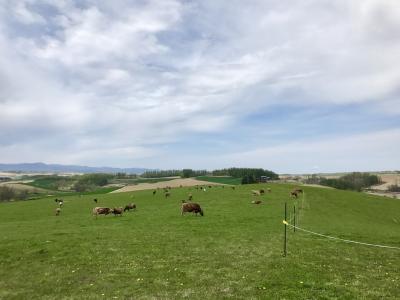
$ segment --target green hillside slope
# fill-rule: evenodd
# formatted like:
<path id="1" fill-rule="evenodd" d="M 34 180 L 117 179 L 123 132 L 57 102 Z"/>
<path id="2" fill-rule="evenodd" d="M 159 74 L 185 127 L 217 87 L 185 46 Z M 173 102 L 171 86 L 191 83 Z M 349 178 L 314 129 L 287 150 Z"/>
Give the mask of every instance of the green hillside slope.
<path id="1" fill-rule="evenodd" d="M 160 190 L 154 197 L 151 190 L 129 193 L 65 197 L 61 215 L 54 217 L 55 199 L 48 199 L 0 204 L 0 299 L 183 299 L 220 299 L 224 298 L 247 299 L 396 299 L 400 294 L 400 250 L 384 249 L 334 241 L 302 232 L 288 232 L 288 255 L 282 257 L 283 235 L 283 208 L 287 201 L 290 213 L 297 204 L 299 227 L 346 239 L 400 247 L 400 201 L 357 193 L 304 186 L 305 194 L 295 201 L 288 195 L 293 186 L 281 184 L 261 184 L 231 187 L 213 187 L 205 192 L 187 188 L 172 189 L 170 198 L 165 199 Z M 94 206 L 122 206 L 130 202 L 137 203 L 137 211 L 125 214 L 121 217 L 107 216 L 92 217 L 91 211 Z M 204 210 L 205 217 L 180 214 L 181 199 L 186 199 L 189 192 Z M 260 197 L 264 204 L 256 205 L 249 203 L 256 198 L 249 191 L 269 187 L 273 191 Z M 92 201 L 95 197 L 99 200 L 97 205 Z"/>

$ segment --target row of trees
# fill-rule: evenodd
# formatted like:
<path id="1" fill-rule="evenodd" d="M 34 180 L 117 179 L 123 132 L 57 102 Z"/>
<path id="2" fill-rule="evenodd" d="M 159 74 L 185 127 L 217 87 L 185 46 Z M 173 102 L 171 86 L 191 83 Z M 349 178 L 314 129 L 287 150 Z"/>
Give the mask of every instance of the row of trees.
<path id="1" fill-rule="evenodd" d="M 201 176 L 209 175 L 218 176 L 228 176 L 236 178 L 243 178 L 243 183 L 253 183 L 258 181 L 261 176 L 265 176 L 272 180 L 279 179 L 279 175 L 271 171 L 260 168 L 226 168 L 212 171 L 211 173 L 206 170 L 195 170 L 191 169 L 175 170 L 159 170 L 147 171 L 140 176 L 146 178 L 151 178 L 168 177 L 177 176 L 185 178 Z"/>
<path id="2" fill-rule="evenodd" d="M 388 191 L 393 192 L 400 192 L 400 186 L 396 184 L 395 185 L 391 185 L 388 187 Z"/>
<path id="3" fill-rule="evenodd" d="M 376 175 L 372 175 L 368 173 L 353 172 L 349 174 L 342 176 L 336 179 L 331 179 L 320 177 L 318 181 L 319 184 L 345 190 L 353 190 L 360 191 L 365 188 L 381 183 L 380 178 Z M 316 179 L 314 176 L 314 180 Z"/>
<path id="4" fill-rule="evenodd" d="M 279 179 L 279 175 L 273 172 L 274 171 L 267 170 L 260 168 L 227 168 L 225 169 L 221 169 L 212 171 L 212 175 L 217 176 L 229 176 L 237 178 L 243 178 L 247 177 L 248 178 L 254 177 L 255 181 L 254 182 L 262 176 L 265 176 L 272 180 L 274 180 Z"/>
<path id="5" fill-rule="evenodd" d="M 142 174 L 141 173 L 141 177 L 146 178 L 156 178 L 169 177 L 173 177 L 177 176 L 185 178 L 208 175 L 207 174 L 207 170 L 198 170 L 188 169 L 185 169 L 181 170 L 157 170 L 147 171 Z"/>
<path id="6" fill-rule="evenodd" d="M 20 200 L 25 200 L 28 198 L 28 194 L 29 195 L 27 190 L 17 190 L 13 188 L 6 186 L 0 186 L 0 201 L 9 201 L 13 199 Z"/>
<path id="7" fill-rule="evenodd" d="M 107 185 L 110 179 L 115 178 L 115 175 L 109 174 L 96 173 L 94 174 L 87 174 L 80 176 L 78 180 L 74 183 L 73 189 L 77 192 L 82 192 L 94 190 L 99 187 L 101 187 Z"/>
<path id="8" fill-rule="evenodd" d="M 182 172 L 182 170 L 152 170 L 150 171 L 145 171 L 142 175 L 141 173 L 141 177 L 146 178 L 157 178 L 166 177 L 181 176 Z"/>

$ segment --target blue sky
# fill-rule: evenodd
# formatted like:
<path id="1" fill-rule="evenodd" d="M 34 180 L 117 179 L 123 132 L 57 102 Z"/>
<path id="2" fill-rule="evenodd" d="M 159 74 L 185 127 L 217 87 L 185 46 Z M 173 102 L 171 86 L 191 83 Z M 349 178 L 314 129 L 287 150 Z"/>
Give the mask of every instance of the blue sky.
<path id="1" fill-rule="evenodd" d="M 281 173 L 298 173 L 388 170 L 400 169 L 400 66 L 398 56 L 400 52 L 400 7 L 397 0 L 330 1 L 326 0 L 296 1 L 283 0 L 221 1 L 180 1 L 176 0 L 144 1 L 5 0 L 0 3 L 0 159 L 2 163 L 37 162 L 125 167 L 212 169 L 226 167 L 261 167 Z"/>

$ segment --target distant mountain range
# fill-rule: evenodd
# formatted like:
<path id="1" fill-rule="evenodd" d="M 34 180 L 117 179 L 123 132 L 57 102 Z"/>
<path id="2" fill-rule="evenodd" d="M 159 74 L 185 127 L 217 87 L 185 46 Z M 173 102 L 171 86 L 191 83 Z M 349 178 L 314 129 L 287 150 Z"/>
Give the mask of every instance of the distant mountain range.
<path id="1" fill-rule="evenodd" d="M 139 168 L 124 168 L 102 167 L 93 167 L 74 165 L 47 164 L 46 164 L 40 162 L 36 163 L 31 163 L 9 164 L 0 164 L 0 171 L 5 171 L 37 173 L 43 172 L 50 173 L 116 173 L 121 172 L 129 174 L 140 174 L 151 169 Z"/>

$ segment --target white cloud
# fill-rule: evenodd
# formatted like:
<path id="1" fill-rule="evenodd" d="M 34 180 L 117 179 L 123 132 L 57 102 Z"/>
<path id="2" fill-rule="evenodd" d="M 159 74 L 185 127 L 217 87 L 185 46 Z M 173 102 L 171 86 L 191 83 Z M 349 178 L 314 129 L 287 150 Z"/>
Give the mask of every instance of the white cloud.
<path id="1" fill-rule="evenodd" d="M 225 155 L 218 159 L 225 165 L 230 165 L 251 166 L 255 167 L 260 166 L 260 162 L 265 167 L 281 172 L 304 173 L 314 173 L 315 165 L 320 170 L 328 172 L 355 171 L 353 170 L 366 171 L 385 170 L 400 169 L 400 161 L 398 158 L 398 149 L 400 149 L 400 129 L 392 129 L 383 131 L 339 137 L 334 137 L 329 139 L 311 140 L 305 140 L 298 142 L 288 142 L 282 145 L 269 147 L 270 146 L 259 147 L 253 150 Z"/>
<path id="2" fill-rule="evenodd" d="M 36 24 L 34 23 L 44 24 L 46 23 L 45 19 L 40 15 L 34 12 L 27 7 L 27 6 L 31 1 L 25 1 L 27 2 L 21 1 L 17 1 L 14 4 L 12 8 L 14 15 L 21 23 L 28 24 Z"/>
<path id="3" fill-rule="evenodd" d="M 212 1 L 111 1 L 50 1 L 21 1 L 0 3 L 0 125 L 3 129 L 0 134 L 7 149 L 0 147 L 0 157 L 11 159 L 13 155 L 38 160 L 53 156 L 54 161 L 80 163 L 100 161 L 107 156 L 113 156 L 115 163 L 129 162 L 146 157 L 147 151 L 154 159 L 162 160 L 158 147 L 182 140 L 187 136 L 228 131 L 243 126 L 242 118 L 278 104 L 285 105 L 289 111 L 294 106 L 346 105 L 353 104 L 365 105 L 385 116 L 393 117 L 399 114 L 400 70 L 398 66 L 400 8 L 395 0 L 343 1 L 310 1 L 306 3 L 287 1 L 218 2 Z M 34 137 L 39 141 L 32 144 L 30 155 L 19 149 Z M 42 143 L 52 150 L 55 156 L 43 155 Z M 233 164 L 240 164 L 242 160 L 238 155 Z M 281 130 L 278 125 L 268 130 Z M 256 135 L 257 128 L 250 133 Z"/>

